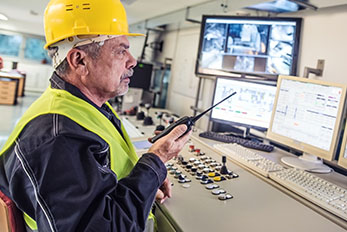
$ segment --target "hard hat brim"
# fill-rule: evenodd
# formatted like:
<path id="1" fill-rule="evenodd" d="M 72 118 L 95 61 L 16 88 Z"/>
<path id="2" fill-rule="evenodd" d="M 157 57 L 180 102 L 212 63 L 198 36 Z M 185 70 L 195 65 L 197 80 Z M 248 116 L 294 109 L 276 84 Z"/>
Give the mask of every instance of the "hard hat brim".
<path id="1" fill-rule="evenodd" d="M 122 36 L 124 35 L 125 36 L 146 36 L 145 34 L 139 33 L 123 33 L 118 35 Z M 66 38 L 61 38 L 63 39 L 56 39 L 56 41 L 52 41 L 51 43 L 47 43 L 44 45 L 44 49 L 48 49 L 48 47 Z"/>

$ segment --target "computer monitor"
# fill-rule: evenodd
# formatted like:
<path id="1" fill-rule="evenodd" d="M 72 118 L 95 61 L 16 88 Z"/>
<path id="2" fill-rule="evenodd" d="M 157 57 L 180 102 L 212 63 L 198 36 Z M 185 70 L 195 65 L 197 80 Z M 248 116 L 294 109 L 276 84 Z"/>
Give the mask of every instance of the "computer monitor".
<path id="1" fill-rule="evenodd" d="M 286 164 L 291 166 L 313 172 L 322 172 L 320 173 L 331 172 L 330 168 L 324 165 L 321 159 L 332 161 L 336 153 L 338 137 L 341 129 L 342 116 L 346 92 L 346 86 L 341 84 L 331 83 L 304 78 L 288 76 L 279 76 L 275 101 L 269 129 L 266 136 L 271 140 L 288 146 L 303 152 L 303 156 L 298 157 L 284 157 L 280 160 Z"/>
<path id="2" fill-rule="evenodd" d="M 149 90 L 151 85 L 151 79 L 152 75 L 153 65 L 151 64 L 141 62 L 137 62 L 139 63 L 134 67 L 134 72 L 132 77 L 130 77 L 130 80 L 129 87 L 136 88 L 140 88 L 145 90 Z"/>
<path id="3" fill-rule="evenodd" d="M 276 84 L 273 82 L 249 82 L 238 80 L 231 78 L 219 78 L 216 78 L 213 100 L 213 104 L 215 104 L 233 92 L 237 92 L 237 94 L 231 98 L 217 106 L 213 109 L 210 115 L 210 119 L 214 122 L 223 123 L 231 125 L 244 126 L 247 128 L 253 128 L 264 131 L 268 128 L 271 117 L 272 108 L 276 92 Z"/>
<path id="4" fill-rule="evenodd" d="M 344 133 L 344 134 L 342 142 L 339 156 L 338 161 L 338 165 L 346 169 L 347 169 L 347 121 L 345 126 Z"/>
<path id="5" fill-rule="evenodd" d="M 198 75 L 227 76 L 235 77 L 236 74 L 266 77 L 276 79 L 279 74 L 286 75 L 296 75 L 301 22 L 301 18 L 257 17 L 229 16 L 208 16 L 204 15 L 202 21 L 195 74 Z"/>

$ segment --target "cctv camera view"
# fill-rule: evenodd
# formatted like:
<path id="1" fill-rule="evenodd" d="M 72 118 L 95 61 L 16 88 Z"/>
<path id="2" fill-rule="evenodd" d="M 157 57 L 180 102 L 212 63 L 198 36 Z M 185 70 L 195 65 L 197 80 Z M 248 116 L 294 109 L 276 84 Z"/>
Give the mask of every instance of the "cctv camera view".
<path id="1" fill-rule="evenodd" d="M 198 68 L 198 73 L 207 74 L 224 75 L 218 71 L 225 72 L 236 72 L 261 74 L 288 75 L 292 74 L 293 56 L 295 45 L 296 21 L 287 21 L 233 18 L 229 19 L 211 18 L 207 18 L 204 29 L 200 54 L 200 60 Z"/>

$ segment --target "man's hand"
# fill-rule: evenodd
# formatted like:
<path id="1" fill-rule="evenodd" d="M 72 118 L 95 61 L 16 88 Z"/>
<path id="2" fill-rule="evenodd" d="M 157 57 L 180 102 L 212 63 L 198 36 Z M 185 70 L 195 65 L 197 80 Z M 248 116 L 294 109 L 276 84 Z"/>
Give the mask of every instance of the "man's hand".
<path id="1" fill-rule="evenodd" d="M 158 190 L 156 196 L 156 200 L 160 202 L 162 205 L 167 198 L 171 198 L 172 194 L 171 193 L 172 186 L 171 188 L 171 183 L 168 178 L 166 178 L 162 185 Z"/>
<path id="2" fill-rule="evenodd" d="M 163 137 L 156 141 L 148 151 L 149 153 L 153 153 L 156 155 L 165 163 L 174 157 L 176 157 L 183 147 L 188 140 L 191 133 L 191 131 L 190 130 L 187 134 L 180 138 L 181 135 L 184 134 L 187 129 L 186 125 L 183 124 L 176 127 L 167 135 Z"/>

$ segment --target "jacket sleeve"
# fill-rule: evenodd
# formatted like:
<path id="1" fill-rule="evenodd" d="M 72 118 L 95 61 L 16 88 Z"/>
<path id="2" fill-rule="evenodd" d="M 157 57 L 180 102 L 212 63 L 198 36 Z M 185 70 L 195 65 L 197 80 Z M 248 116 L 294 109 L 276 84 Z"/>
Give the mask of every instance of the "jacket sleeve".
<path id="1" fill-rule="evenodd" d="M 166 177 L 166 171 L 165 166 L 157 156 L 149 153 L 142 156 L 129 175 L 118 181 L 116 175 L 108 168 L 100 164 L 95 157 L 90 141 L 74 135 L 57 135 L 39 146 L 34 150 L 27 153 L 25 146 L 18 143 L 14 149 L 17 160 L 17 166 L 9 178 L 10 192 L 17 205 L 37 222 L 39 231 L 144 231 L 146 221 L 155 197 L 156 192 Z"/>

